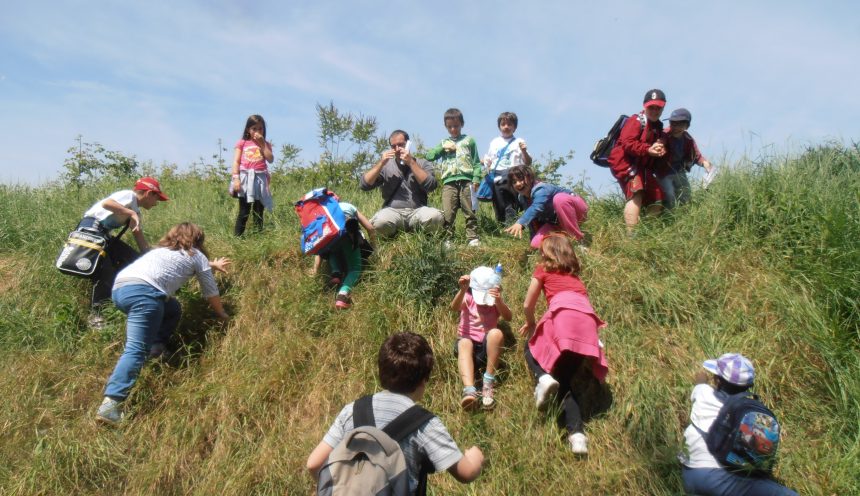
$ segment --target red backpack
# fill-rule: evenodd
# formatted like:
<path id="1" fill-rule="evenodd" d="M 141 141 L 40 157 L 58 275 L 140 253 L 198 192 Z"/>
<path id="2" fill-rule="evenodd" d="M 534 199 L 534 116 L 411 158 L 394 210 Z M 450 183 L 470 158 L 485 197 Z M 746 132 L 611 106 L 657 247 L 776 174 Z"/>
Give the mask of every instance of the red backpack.
<path id="1" fill-rule="evenodd" d="M 326 188 L 318 188 L 309 192 L 300 200 L 295 203 L 295 210 L 299 217 L 302 229 L 300 242 L 303 254 L 317 254 L 324 253 L 345 232 L 346 222 L 345 216 L 340 207 L 338 196 Z"/>

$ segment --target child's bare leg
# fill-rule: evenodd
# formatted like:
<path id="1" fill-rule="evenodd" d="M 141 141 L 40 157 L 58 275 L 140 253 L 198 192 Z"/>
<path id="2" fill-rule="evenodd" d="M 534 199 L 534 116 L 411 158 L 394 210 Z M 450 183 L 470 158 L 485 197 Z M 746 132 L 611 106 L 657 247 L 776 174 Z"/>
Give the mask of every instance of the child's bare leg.
<path id="1" fill-rule="evenodd" d="M 486 338 L 487 354 L 487 362 L 486 373 L 494 377 L 498 364 L 498 362 L 504 340 L 504 336 L 501 330 L 497 328 L 494 328 L 489 331 Z"/>
<path id="2" fill-rule="evenodd" d="M 465 387 L 474 386 L 474 371 L 473 348 L 473 344 L 471 340 L 467 338 L 462 338 L 458 340 L 458 364 L 462 382 Z"/>
<path id="3" fill-rule="evenodd" d="M 628 233 L 632 233 L 634 228 L 638 224 L 640 212 L 643 201 L 643 192 L 639 191 L 633 195 L 633 197 L 625 204 L 624 211 L 624 219 Z"/>

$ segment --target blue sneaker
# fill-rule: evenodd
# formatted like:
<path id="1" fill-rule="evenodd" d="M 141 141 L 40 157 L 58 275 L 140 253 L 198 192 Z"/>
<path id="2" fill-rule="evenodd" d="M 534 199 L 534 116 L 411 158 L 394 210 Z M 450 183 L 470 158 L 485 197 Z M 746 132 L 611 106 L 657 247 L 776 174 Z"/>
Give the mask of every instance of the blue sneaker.
<path id="1" fill-rule="evenodd" d="M 124 411 L 121 403 L 108 397 L 104 397 L 103 401 L 99 407 L 96 416 L 96 420 L 112 425 L 117 425 L 123 421 L 124 417 Z"/>

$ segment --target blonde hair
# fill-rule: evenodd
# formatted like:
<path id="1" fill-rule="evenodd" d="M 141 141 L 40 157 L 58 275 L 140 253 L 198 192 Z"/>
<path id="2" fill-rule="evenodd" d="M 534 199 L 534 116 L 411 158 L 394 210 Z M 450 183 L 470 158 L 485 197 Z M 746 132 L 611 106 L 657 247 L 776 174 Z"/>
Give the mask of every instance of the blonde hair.
<path id="1" fill-rule="evenodd" d="M 581 268 L 580 263 L 576 255 L 573 247 L 572 240 L 568 234 L 564 232 L 554 232 L 543 239 L 540 246 L 541 262 L 540 262 L 545 272 L 569 273 L 575 276 L 579 275 Z"/>
<path id="2" fill-rule="evenodd" d="M 194 250 L 198 250 L 208 258 L 208 254 L 204 247 L 205 235 L 202 229 L 194 223 L 185 222 L 175 226 L 169 230 L 167 234 L 158 242 L 158 246 L 167 248 L 174 251 L 183 250 L 193 253 Z"/>

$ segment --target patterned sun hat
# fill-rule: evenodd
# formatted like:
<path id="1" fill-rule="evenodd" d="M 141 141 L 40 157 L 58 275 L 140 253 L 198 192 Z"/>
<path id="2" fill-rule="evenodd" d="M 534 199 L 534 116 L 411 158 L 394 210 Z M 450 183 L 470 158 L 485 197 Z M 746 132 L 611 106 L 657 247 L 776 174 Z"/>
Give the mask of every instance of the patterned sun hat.
<path id="1" fill-rule="evenodd" d="M 754 368 L 750 360 L 738 353 L 727 353 L 716 359 L 707 360 L 703 362 L 703 368 L 711 373 L 719 376 L 729 383 L 740 386 L 749 386 L 753 384 L 755 375 Z"/>

